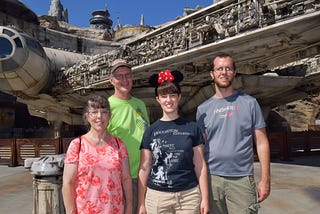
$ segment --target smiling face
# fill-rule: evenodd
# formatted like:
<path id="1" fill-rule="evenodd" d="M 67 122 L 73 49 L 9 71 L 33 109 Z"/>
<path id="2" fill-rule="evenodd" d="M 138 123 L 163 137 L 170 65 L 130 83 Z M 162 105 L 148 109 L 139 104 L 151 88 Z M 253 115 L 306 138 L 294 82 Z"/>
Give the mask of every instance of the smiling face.
<path id="1" fill-rule="evenodd" d="M 110 108 L 108 100 L 104 97 L 103 96 L 93 95 L 87 102 L 87 104 L 85 108 L 84 115 L 85 122 L 87 122 L 90 124 L 90 128 L 93 129 L 98 132 L 105 132 L 111 115 L 110 112 Z"/>
<path id="2" fill-rule="evenodd" d="M 115 96 L 119 98 L 125 99 L 129 99 L 130 97 L 130 92 L 132 88 L 132 84 L 133 74 L 130 68 L 123 66 L 118 68 L 110 75 L 110 83 L 114 86 L 115 92 Z"/>
<path id="3" fill-rule="evenodd" d="M 216 85 L 216 87 L 221 88 L 227 88 L 231 87 L 233 81 L 235 77 L 236 73 L 234 66 L 234 63 L 232 58 L 228 56 L 224 57 L 216 57 L 213 62 L 213 71 L 210 72 L 210 74 Z"/>
<path id="4" fill-rule="evenodd" d="M 156 99 L 157 101 L 160 105 L 163 111 L 164 116 L 165 115 L 170 115 L 174 116 L 178 115 L 178 110 L 179 102 L 181 98 L 181 91 L 179 85 L 175 83 L 168 81 L 164 81 L 156 90 Z"/>
<path id="5" fill-rule="evenodd" d="M 176 93 L 174 94 L 165 94 L 157 96 L 156 99 L 160 105 L 162 109 L 164 114 L 178 114 L 178 110 L 179 102 L 181 98 L 181 95 Z"/>
<path id="6" fill-rule="evenodd" d="M 103 132 L 105 131 L 109 121 L 110 117 L 110 113 L 108 109 L 106 108 L 97 108 L 89 107 L 86 113 L 86 117 L 88 122 L 90 125 L 91 129 L 93 129 L 98 132 Z"/>

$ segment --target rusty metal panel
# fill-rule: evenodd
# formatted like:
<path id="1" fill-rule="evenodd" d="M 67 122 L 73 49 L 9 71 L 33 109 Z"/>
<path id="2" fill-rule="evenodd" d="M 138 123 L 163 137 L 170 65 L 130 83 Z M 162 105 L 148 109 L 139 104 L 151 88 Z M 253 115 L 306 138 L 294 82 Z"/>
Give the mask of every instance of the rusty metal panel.
<path id="1" fill-rule="evenodd" d="M 292 155 L 298 155 L 302 153 L 304 153 L 308 151 L 308 132 L 288 132 L 287 135 L 287 141 L 290 149 L 290 153 L 292 153 Z"/>
<path id="2" fill-rule="evenodd" d="M 61 138 L 61 151 L 60 149 L 61 153 L 66 153 L 70 143 L 74 138 Z"/>
<path id="3" fill-rule="evenodd" d="M 286 136 L 284 132 L 271 132 L 273 133 L 268 133 L 268 135 L 267 135 L 270 145 L 270 149 L 271 157 L 274 156 L 282 160 L 285 160 L 289 158 L 288 149 L 286 138 Z"/>
<path id="4" fill-rule="evenodd" d="M 60 139 L 58 138 L 30 138 L 26 139 L 16 139 L 17 164 L 22 165 L 23 165 L 25 159 L 30 158 L 38 157 L 46 155 L 50 155 L 59 154 L 60 143 Z"/>
<path id="5" fill-rule="evenodd" d="M 0 164 L 7 164 L 11 166 L 15 166 L 16 164 L 15 147 L 15 139 L 0 139 Z"/>
<path id="6" fill-rule="evenodd" d="M 308 148 L 310 152 L 320 152 L 320 131 L 310 131 L 312 132 L 307 132 L 309 133 L 308 138 Z"/>

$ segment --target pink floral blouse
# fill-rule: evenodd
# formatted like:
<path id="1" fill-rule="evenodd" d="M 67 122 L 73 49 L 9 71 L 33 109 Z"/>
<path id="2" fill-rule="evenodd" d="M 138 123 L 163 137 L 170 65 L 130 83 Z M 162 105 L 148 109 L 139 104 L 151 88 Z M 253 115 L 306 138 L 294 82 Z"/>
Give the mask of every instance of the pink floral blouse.
<path id="1" fill-rule="evenodd" d="M 65 157 L 65 163 L 78 163 L 78 168 L 77 177 L 75 185 L 75 196 L 77 211 L 80 214 L 115 214 L 124 213 L 124 200 L 122 188 L 122 158 L 128 158 L 128 154 L 124 143 L 119 139 L 112 136 L 107 144 L 103 147 L 97 147 L 93 145 L 83 136 L 81 136 L 81 144 L 79 148 L 80 138 L 75 138 L 70 144 Z"/>

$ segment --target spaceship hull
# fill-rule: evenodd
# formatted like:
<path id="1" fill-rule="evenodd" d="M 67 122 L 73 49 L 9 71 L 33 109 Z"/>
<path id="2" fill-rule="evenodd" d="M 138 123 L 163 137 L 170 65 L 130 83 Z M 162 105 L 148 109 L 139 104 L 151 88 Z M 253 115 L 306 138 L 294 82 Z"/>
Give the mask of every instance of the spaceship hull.
<path id="1" fill-rule="evenodd" d="M 29 96 L 30 97 L 36 97 L 39 92 L 44 92 L 52 82 L 53 72 L 59 72 L 64 67 L 69 67 L 82 59 L 86 59 L 85 55 L 65 51 L 56 49 L 47 48 L 43 48 L 40 43 L 23 32 L 9 27 L 0 27 L 0 44 L 4 47 L 0 52 L 0 90 L 9 94 Z"/>

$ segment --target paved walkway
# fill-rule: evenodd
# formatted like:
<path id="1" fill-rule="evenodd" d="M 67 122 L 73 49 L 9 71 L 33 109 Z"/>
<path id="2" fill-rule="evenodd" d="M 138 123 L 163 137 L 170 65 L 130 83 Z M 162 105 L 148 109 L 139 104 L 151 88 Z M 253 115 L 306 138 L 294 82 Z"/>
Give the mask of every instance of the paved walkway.
<path id="1" fill-rule="evenodd" d="M 33 207 L 33 177 L 23 166 L 17 167 L 10 167 L 1 165 L 0 168 L 0 214 L 31 214 Z"/>
<path id="2" fill-rule="evenodd" d="M 271 194 L 268 199 L 261 204 L 261 209 L 259 214 L 310 214 L 319 213 L 320 207 L 320 155 L 315 156 L 293 158 L 293 160 L 289 162 L 273 161 L 271 164 L 271 173 L 272 177 L 271 188 Z M 0 165 L 0 214 L 31 214 L 33 207 L 33 175 L 30 174 L 28 170 L 21 166 L 19 167 L 8 167 L 4 165 Z M 259 179 L 259 164 L 255 163 L 256 178 Z"/>
<path id="3" fill-rule="evenodd" d="M 258 214 L 312 214 L 319 213 L 320 207 L 320 155 L 316 156 L 295 158 L 289 162 L 271 162 L 271 194 L 265 201 L 261 203 L 261 210 Z M 258 178 L 259 168 L 258 164 L 255 164 L 255 168 L 256 178 Z"/>

